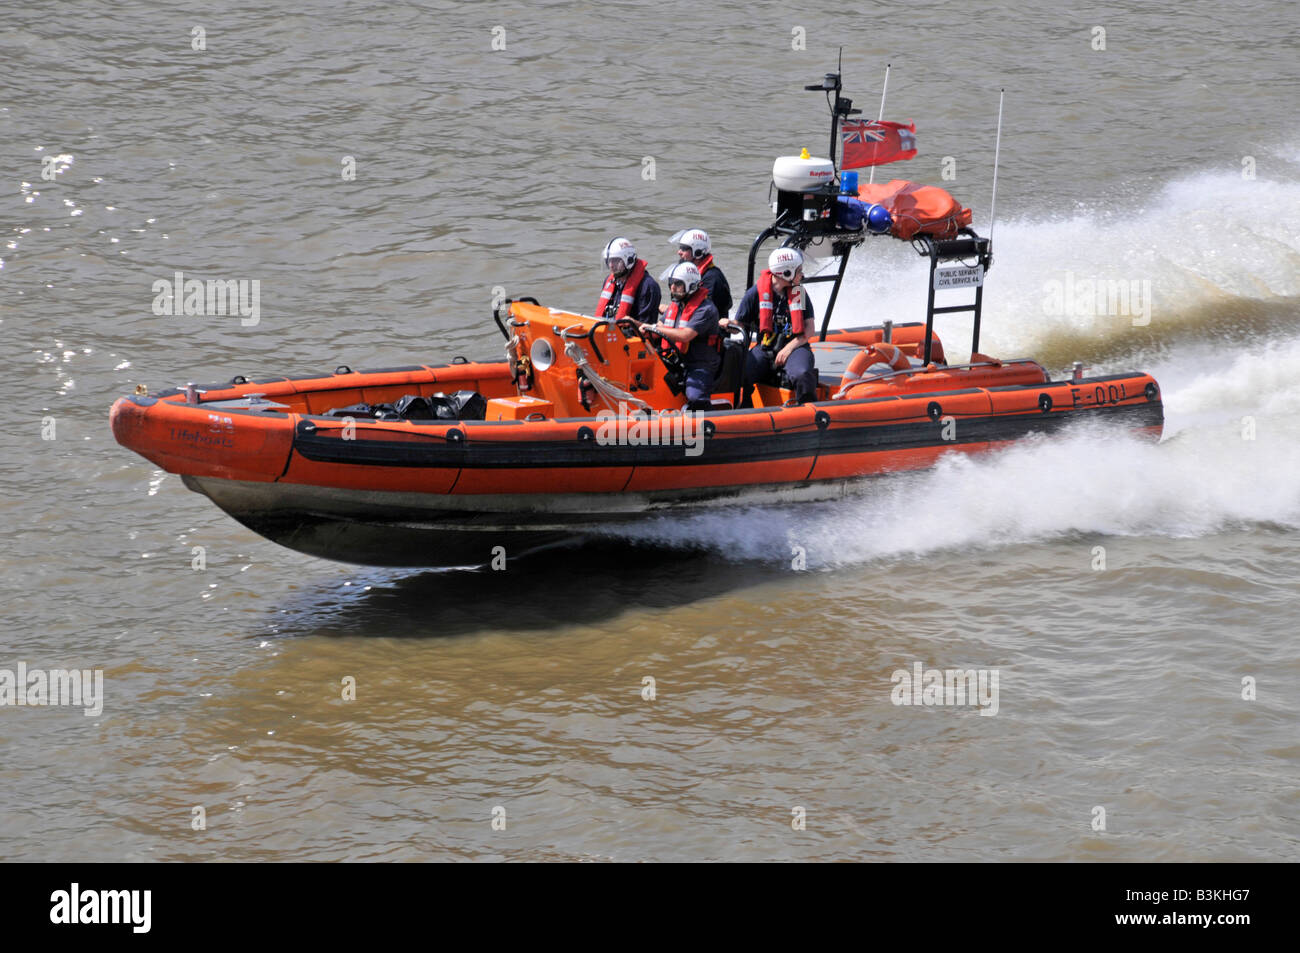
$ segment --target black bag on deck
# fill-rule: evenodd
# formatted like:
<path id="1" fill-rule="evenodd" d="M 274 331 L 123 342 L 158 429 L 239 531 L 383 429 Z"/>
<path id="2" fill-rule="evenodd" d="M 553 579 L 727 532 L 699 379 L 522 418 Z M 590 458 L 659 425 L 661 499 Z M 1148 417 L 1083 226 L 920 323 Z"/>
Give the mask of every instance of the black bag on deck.
<path id="1" fill-rule="evenodd" d="M 386 412 L 393 410 L 390 405 L 383 404 L 373 405 L 365 403 L 359 403 L 339 408 L 330 408 L 322 415 L 327 417 L 344 418 L 349 417 L 356 418 L 373 419 L 384 416 Z"/>
<path id="2" fill-rule="evenodd" d="M 405 395 L 394 403 L 394 409 L 399 417 L 403 419 L 428 420 L 436 419 L 435 408 L 429 399 L 419 395 Z"/>
<path id="3" fill-rule="evenodd" d="M 347 417 L 371 419 L 452 420 L 485 420 L 487 405 L 486 398 L 477 392 L 462 390 L 449 395 L 441 392 L 428 397 L 416 394 L 405 395 L 393 404 L 368 404 L 362 403 L 340 408 L 331 408 L 323 415 L 338 418 Z"/>
<path id="4" fill-rule="evenodd" d="M 449 396 L 441 393 L 434 395 L 437 417 L 442 418 L 464 420 L 485 420 L 488 401 L 476 391 L 460 390 Z"/>
<path id="5" fill-rule="evenodd" d="M 394 419 L 399 416 L 393 406 L 385 403 L 373 404 L 360 403 L 340 408 L 331 408 L 325 411 L 324 416 L 339 418 L 351 417 L 355 419 Z"/>

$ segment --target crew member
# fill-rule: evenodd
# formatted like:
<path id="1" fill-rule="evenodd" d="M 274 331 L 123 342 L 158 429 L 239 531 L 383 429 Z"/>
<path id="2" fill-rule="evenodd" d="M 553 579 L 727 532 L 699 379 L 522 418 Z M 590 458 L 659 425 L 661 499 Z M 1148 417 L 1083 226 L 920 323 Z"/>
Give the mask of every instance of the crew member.
<path id="1" fill-rule="evenodd" d="M 675 234 L 668 242 L 678 245 L 678 256 L 680 260 L 693 263 L 700 272 L 702 282 L 721 319 L 725 319 L 729 315 L 733 302 L 728 282 L 720 269 L 714 261 L 711 251 L 711 241 L 708 233 L 700 229 L 686 229 Z"/>
<path id="2" fill-rule="evenodd" d="M 710 408 L 713 384 L 721 365 L 719 320 L 718 313 L 702 283 L 700 272 L 693 263 L 678 261 L 660 276 L 668 285 L 671 301 L 657 325 L 639 324 L 641 332 L 656 331 L 679 352 L 685 368 L 685 391 L 689 410 L 706 410 Z"/>
<path id="3" fill-rule="evenodd" d="M 814 357 L 808 342 L 816 323 L 812 305 L 801 284 L 803 277 L 803 255 L 796 248 L 777 248 L 769 257 L 768 268 L 759 275 L 755 285 L 746 291 L 730 323 L 746 325 L 757 343 L 746 355 L 743 406 L 752 406 L 752 388 L 755 383 L 777 384 L 778 370 L 783 369 L 795 394 L 795 401 L 801 404 L 815 399 L 817 380 Z"/>
<path id="4" fill-rule="evenodd" d="M 595 315 L 609 320 L 628 318 L 638 321 L 653 322 L 658 315 L 661 296 L 659 285 L 647 271 L 646 262 L 638 258 L 635 247 L 628 239 L 620 237 L 612 239 L 604 248 L 603 259 L 610 273 L 607 277 L 595 310 Z"/>

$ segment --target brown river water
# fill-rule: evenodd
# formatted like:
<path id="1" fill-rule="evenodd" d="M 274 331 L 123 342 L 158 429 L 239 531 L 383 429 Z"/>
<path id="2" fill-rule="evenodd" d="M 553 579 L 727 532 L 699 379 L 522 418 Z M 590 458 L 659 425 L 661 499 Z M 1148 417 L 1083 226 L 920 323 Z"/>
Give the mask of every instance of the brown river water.
<path id="1" fill-rule="evenodd" d="M 230 3 L 200 14 L 129 2 L 78 4 L 75 18 L 0 7 L 0 337 L 4 350 L 0 523 L 0 701 L 7 670 L 100 669 L 103 707 L 0 705 L 0 855 L 12 860 L 1300 860 L 1297 618 L 1300 614 L 1300 17 L 1286 0 L 1223 4 L 883 3 L 862 12 L 829 5 Z M 494 287 L 585 310 L 600 287 L 604 241 L 626 233 L 658 272 L 678 228 L 704 226 L 738 296 L 749 242 L 770 220 L 766 191 L 773 157 L 826 149 L 824 101 L 801 88 L 834 67 L 841 43 L 847 95 L 874 116 L 889 62 L 887 118 L 917 121 L 919 157 L 877 172 L 945 185 L 988 226 L 998 88 L 1007 96 L 982 350 L 1037 358 L 1060 376 L 1076 358 L 1101 371 L 1150 370 L 1163 386 L 1167 428 L 1160 444 L 1086 427 L 980 458 L 946 457 L 934 471 L 877 479 L 852 499 L 658 519 L 589 547 L 476 571 L 394 571 L 313 560 L 260 539 L 111 438 L 106 412 L 116 396 L 185 382 L 499 356 L 502 342 L 488 314 Z M 836 324 L 916 320 L 924 309 L 926 268 L 905 244 L 874 241 L 852 261 Z M 260 317 L 155 315 L 152 285 L 175 274 L 260 282 Z M 978 670 L 988 691 L 964 705 L 896 704 L 915 668 Z M 1133 313 L 1115 314 L 1061 295 L 1093 280 L 1130 283 Z M 966 318 L 938 324 L 959 359 Z"/>

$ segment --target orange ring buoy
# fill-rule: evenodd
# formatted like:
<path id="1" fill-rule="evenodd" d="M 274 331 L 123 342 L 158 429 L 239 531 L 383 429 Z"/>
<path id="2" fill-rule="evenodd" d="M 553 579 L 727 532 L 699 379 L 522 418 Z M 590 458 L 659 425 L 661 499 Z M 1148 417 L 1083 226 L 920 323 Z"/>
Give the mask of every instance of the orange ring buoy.
<path id="1" fill-rule="evenodd" d="M 865 347 L 854 357 L 843 376 L 846 382 L 861 379 L 866 369 L 875 363 L 885 363 L 893 370 L 902 370 L 910 368 L 911 364 L 906 354 L 898 347 L 890 343 L 880 342 Z"/>

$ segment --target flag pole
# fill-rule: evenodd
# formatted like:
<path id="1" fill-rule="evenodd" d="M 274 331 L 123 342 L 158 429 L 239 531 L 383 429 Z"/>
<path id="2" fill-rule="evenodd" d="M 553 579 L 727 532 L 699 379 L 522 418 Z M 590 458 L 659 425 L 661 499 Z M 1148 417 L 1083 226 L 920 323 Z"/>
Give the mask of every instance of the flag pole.
<path id="1" fill-rule="evenodd" d="M 887 64 L 884 82 L 882 88 L 882 94 L 878 122 L 883 120 L 884 111 L 887 91 L 887 87 L 890 70 L 890 64 Z M 869 177 L 869 184 L 874 183 L 874 174 L 875 166 L 873 163 Z M 873 147 L 873 160 L 878 150 L 878 141 Z"/>
<path id="2" fill-rule="evenodd" d="M 1001 87 L 1000 91 L 995 150 L 995 160 L 993 173 L 992 190 L 990 210 L 989 243 L 991 248 L 995 217 L 997 178 L 1000 149 L 1000 140 L 1005 89 Z"/>

